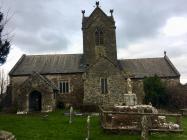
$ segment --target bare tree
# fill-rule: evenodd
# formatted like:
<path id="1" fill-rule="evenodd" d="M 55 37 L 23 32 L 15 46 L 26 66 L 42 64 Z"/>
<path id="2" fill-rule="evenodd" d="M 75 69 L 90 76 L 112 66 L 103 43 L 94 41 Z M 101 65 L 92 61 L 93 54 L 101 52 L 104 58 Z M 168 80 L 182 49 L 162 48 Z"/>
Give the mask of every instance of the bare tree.
<path id="1" fill-rule="evenodd" d="M 7 86 L 9 83 L 9 76 L 5 73 L 3 69 L 0 69 L 0 93 L 1 95 L 5 93 L 7 88 Z"/>

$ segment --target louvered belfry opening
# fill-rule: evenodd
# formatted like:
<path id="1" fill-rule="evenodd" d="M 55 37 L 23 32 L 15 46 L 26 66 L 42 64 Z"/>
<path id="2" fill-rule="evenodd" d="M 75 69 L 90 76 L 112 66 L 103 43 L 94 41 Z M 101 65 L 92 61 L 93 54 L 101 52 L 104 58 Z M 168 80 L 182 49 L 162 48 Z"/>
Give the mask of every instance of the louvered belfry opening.
<path id="1" fill-rule="evenodd" d="M 99 46 L 104 45 L 104 34 L 102 29 L 98 27 L 97 26 L 95 33 L 95 42 L 96 46 Z"/>

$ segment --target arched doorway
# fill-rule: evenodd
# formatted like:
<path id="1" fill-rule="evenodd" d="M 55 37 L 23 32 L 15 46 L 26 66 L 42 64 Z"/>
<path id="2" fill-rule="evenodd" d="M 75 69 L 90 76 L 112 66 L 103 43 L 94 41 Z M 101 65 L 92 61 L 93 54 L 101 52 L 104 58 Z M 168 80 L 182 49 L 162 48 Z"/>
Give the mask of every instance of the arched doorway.
<path id="1" fill-rule="evenodd" d="M 41 93 L 37 91 L 34 91 L 30 93 L 29 98 L 29 111 L 32 111 L 30 112 L 35 111 L 41 111 L 41 100 L 42 96 L 41 98 Z"/>

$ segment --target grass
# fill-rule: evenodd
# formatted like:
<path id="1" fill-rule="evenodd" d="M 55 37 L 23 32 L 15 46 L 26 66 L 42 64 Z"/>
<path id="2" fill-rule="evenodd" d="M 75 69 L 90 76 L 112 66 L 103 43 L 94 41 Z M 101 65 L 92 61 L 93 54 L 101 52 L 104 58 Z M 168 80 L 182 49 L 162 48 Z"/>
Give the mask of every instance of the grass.
<path id="1" fill-rule="evenodd" d="M 6 130 L 11 132 L 16 135 L 17 140 L 84 140 L 86 136 L 86 117 L 75 117 L 72 124 L 69 124 L 69 120 L 68 117 L 63 115 L 63 111 L 58 111 L 50 113 L 49 112 L 49 116 L 47 119 L 43 119 L 42 114 L 18 115 L 12 114 L 0 114 L 0 130 Z M 104 133 L 99 123 L 99 118 L 97 117 L 92 117 L 91 120 L 91 140 L 138 140 L 140 139 L 140 135 L 116 134 L 112 134 Z M 151 133 L 150 140 L 187 140 L 187 118 L 183 118 L 182 122 L 184 130 L 184 133 L 180 134 L 162 134 L 158 133 L 152 134 Z"/>

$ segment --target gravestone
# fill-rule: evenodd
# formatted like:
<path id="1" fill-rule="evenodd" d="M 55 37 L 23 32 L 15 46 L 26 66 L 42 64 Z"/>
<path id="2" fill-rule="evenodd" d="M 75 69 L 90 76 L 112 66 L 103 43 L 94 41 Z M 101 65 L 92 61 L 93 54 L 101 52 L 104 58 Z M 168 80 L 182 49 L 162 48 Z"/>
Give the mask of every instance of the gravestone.
<path id="1" fill-rule="evenodd" d="M 72 105 L 70 108 L 69 118 L 69 122 L 71 125 L 72 121 L 73 109 Z"/>
<path id="2" fill-rule="evenodd" d="M 89 140 L 90 138 L 90 116 L 88 116 L 87 119 L 87 135 L 86 140 Z"/>

